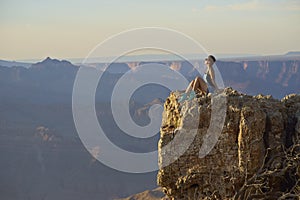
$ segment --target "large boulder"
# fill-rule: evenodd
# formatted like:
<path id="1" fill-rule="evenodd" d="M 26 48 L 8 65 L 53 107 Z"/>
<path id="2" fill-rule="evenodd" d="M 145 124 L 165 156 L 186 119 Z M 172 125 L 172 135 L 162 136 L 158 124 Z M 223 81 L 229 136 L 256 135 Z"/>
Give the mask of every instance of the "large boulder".
<path id="1" fill-rule="evenodd" d="M 158 183 L 170 199 L 274 199 L 283 198 L 296 199 L 300 190 L 299 181 L 300 173 L 300 145 L 299 141 L 300 123 L 300 95 L 289 95 L 280 101 L 269 96 L 250 96 L 239 93 L 229 87 L 216 93 L 205 96 L 199 96 L 194 99 L 178 103 L 181 92 L 172 92 L 165 102 L 159 144 L 159 164 L 160 168 L 157 178 Z"/>

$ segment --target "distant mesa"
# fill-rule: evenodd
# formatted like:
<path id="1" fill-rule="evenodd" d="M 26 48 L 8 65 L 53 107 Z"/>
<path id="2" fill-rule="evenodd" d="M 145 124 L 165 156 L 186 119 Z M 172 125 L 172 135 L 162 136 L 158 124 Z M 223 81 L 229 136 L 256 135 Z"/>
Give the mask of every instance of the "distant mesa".
<path id="1" fill-rule="evenodd" d="M 61 61 L 57 59 L 53 59 L 49 57 L 47 57 L 47 58 L 40 62 L 38 62 L 34 64 L 32 64 L 31 68 L 52 68 L 50 69 L 55 68 L 66 68 L 70 67 L 72 68 L 76 67 L 76 68 L 78 67 L 74 65 L 70 62 L 66 60 L 61 60 Z"/>
<path id="2" fill-rule="evenodd" d="M 300 51 L 291 51 L 285 54 L 288 56 L 300 56 Z"/>
<path id="3" fill-rule="evenodd" d="M 60 64 L 63 63 L 70 64 L 72 63 L 66 60 L 61 60 L 61 61 L 57 59 L 52 59 L 51 57 L 47 57 L 47 58 L 40 62 L 36 63 L 37 64 Z"/>
<path id="4" fill-rule="evenodd" d="M 28 68 L 30 67 L 32 63 L 22 62 L 12 61 L 0 60 L 0 66 L 5 67 L 23 67 Z"/>

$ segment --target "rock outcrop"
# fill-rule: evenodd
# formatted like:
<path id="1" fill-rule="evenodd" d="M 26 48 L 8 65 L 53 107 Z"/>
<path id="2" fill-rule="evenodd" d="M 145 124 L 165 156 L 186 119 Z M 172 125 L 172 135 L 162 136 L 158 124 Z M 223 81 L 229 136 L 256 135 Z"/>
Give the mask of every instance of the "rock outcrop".
<path id="1" fill-rule="evenodd" d="M 200 97 L 191 100 L 178 103 L 180 92 L 172 92 L 165 102 L 159 145 L 159 164 L 160 168 L 157 179 L 158 183 L 170 199 L 298 199 L 300 191 L 299 179 L 300 175 L 300 145 L 299 141 L 300 125 L 300 95 L 288 95 L 280 101 L 268 96 L 250 96 L 239 93 L 229 87 L 216 94 Z"/>

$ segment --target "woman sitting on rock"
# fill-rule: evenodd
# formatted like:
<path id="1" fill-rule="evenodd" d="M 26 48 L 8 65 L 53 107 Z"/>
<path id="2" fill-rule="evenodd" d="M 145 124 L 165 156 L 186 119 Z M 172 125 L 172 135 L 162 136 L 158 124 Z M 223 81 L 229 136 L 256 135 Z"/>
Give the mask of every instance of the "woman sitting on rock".
<path id="1" fill-rule="evenodd" d="M 214 90 L 218 89 L 218 87 L 215 81 L 215 75 L 213 67 L 213 65 L 216 61 L 215 57 L 213 55 L 209 55 L 205 60 L 205 62 L 204 62 L 207 67 L 207 70 L 203 77 L 203 79 L 199 77 L 197 77 L 190 83 L 185 92 L 181 97 L 178 102 L 181 102 L 187 99 L 189 100 L 193 99 L 196 95 L 196 93 L 201 94 L 207 95 L 210 91 L 214 91 Z"/>

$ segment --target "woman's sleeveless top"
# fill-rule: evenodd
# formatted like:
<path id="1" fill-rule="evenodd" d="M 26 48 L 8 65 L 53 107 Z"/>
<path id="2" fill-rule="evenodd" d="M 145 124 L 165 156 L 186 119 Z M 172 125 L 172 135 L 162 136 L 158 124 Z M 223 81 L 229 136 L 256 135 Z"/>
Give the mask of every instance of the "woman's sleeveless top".
<path id="1" fill-rule="evenodd" d="M 206 73 L 203 75 L 204 82 L 205 81 L 207 83 L 209 92 L 213 92 L 215 89 L 212 82 L 211 76 Z"/>

